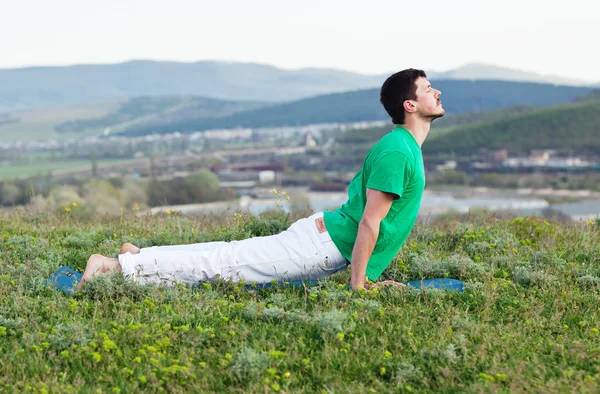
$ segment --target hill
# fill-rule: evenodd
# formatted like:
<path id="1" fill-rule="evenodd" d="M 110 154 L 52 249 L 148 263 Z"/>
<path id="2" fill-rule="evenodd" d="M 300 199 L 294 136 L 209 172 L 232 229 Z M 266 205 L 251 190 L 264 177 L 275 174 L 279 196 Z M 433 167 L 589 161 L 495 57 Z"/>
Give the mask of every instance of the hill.
<path id="1" fill-rule="evenodd" d="M 423 146 L 424 154 L 445 154 L 468 155 L 483 149 L 499 149 L 506 148 L 510 154 L 523 154 L 535 149 L 555 149 L 564 154 L 600 154 L 600 100 L 582 100 L 574 103 L 535 109 L 528 112 L 501 119 L 473 124 L 458 128 L 450 132 L 429 139 Z"/>
<path id="2" fill-rule="evenodd" d="M 199 97 L 136 97 L 123 103 L 116 111 L 99 118 L 77 120 L 63 123 L 56 126 L 56 132 L 75 132 L 98 127 L 102 127 L 109 131 L 114 132 L 141 124 L 151 128 L 158 128 L 178 122 L 182 119 L 192 118 L 197 120 L 217 118 L 233 114 L 237 112 L 259 108 L 266 104 L 258 102 L 246 102 L 221 100 Z"/>
<path id="3" fill-rule="evenodd" d="M 545 83 L 559 85 L 582 86 L 590 86 L 591 83 L 571 78 L 567 78 L 551 75 L 543 75 L 531 72 L 486 64 L 478 63 L 470 63 L 452 70 L 441 72 L 435 72 L 429 73 L 431 79 L 458 79 L 481 80 L 500 80 L 520 82 L 530 82 Z"/>
<path id="4" fill-rule="evenodd" d="M 498 120 L 518 114 L 524 113 L 536 109 L 537 107 L 530 105 L 515 105 L 511 106 L 505 107 L 488 111 L 457 113 L 451 114 L 435 120 L 432 124 L 432 129 L 435 133 L 444 132 L 460 126 L 488 121 Z"/>
<path id="5" fill-rule="evenodd" d="M 266 65 L 246 63 L 233 63 L 206 61 L 190 63 L 143 61 L 132 61 L 124 63 L 108 65 L 80 65 L 64 67 L 35 67 L 16 69 L 0 70 L 0 113 L 45 107 L 137 96 L 201 96 L 226 100 L 273 101 L 289 101 L 325 93 L 336 92 L 379 86 L 382 82 L 381 77 L 365 75 L 338 70 L 320 69 L 286 70 Z"/>
<path id="6" fill-rule="evenodd" d="M 301 125 L 329 122 L 348 122 L 389 119 L 379 102 L 379 88 L 324 95 L 282 104 L 259 102 L 221 100 L 198 97 L 138 97 L 131 99 L 124 98 L 86 104 L 41 109 L 21 114 L 0 114 L 0 133 L 5 141 L 18 140 L 79 138 L 87 136 L 97 136 L 108 130 L 113 134 L 138 135 L 179 131 L 185 132 L 215 128 L 254 127 Z M 434 85 L 442 90 L 442 96 L 447 116 L 434 122 L 434 129 L 447 131 L 453 126 L 493 119 L 512 113 L 523 112 L 530 106 L 543 106 L 579 100 L 590 99 L 589 88 L 497 81 L 437 81 Z"/>
<path id="7" fill-rule="evenodd" d="M 530 111 L 538 107 L 523 105 L 518 105 L 490 111 L 478 112 L 470 112 L 447 115 L 432 122 L 432 126 L 428 140 L 439 135 L 450 132 L 465 125 L 482 122 L 498 120 L 518 114 Z M 342 145 L 365 144 L 364 146 L 370 148 L 373 143 L 391 131 L 392 125 L 387 125 L 380 127 L 374 127 L 367 130 L 363 129 L 356 129 L 345 132 L 336 137 L 336 143 Z"/>
<path id="8" fill-rule="evenodd" d="M 84 104 L 60 106 L 33 110 L 24 113 L 6 114 L 0 117 L 0 132 L 3 142 L 40 140 L 65 139 L 74 137 L 79 138 L 90 136 L 99 136 L 103 131 L 103 127 L 97 127 L 79 130 L 75 132 L 57 132 L 56 127 L 62 123 L 87 119 L 96 119 L 105 117 L 116 112 L 127 99 L 115 99 Z"/>
<path id="9" fill-rule="evenodd" d="M 77 105 L 73 105 L 34 110 L 24 113 L 0 115 L 0 134 L 4 141 L 22 140 L 20 141 L 37 140 L 80 138 L 90 136 L 98 136 L 109 131 L 113 133 L 137 124 L 160 126 L 187 117 L 198 119 L 229 115 L 237 111 L 257 108 L 265 104 L 257 102 L 240 102 L 194 97 L 138 97 L 131 99 L 120 99 Z"/>
<path id="10" fill-rule="evenodd" d="M 239 112 L 229 116 L 197 119 L 192 117 L 172 122 L 161 127 L 139 123 L 125 129 L 122 134 L 131 136 L 152 133 L 169 133 L 175 131 L 203 130 L 217 128 L 294 126 L 321 123 L 341 123 L 390 119 L 379 101 L 379 88 L 355 91 L 324 95 L 283 104 L 266 106 L 255 110 Z M 488 111 L 518 105 L 545 106 L 561 103 L 570 102 L 591 92 L 591 88 L 564 86 L 557 86 L 546 84 L 493 81 L 444 80 L 435 82 L 434 86 L 442 91 L 442 101 L 447 114 Z"/>
<path id="11" fill-rule="evenodd" d="M 287 102 L 318 95 L 371 88 L 379 88 L 387 76 L 396 70 L 380 75 L 368 75 L 334 69 L 311 68 L 295 70 L 288 70 L 262 64 L 208 61 L 190 63 L 139 60 L 116 64 L 97 64 L 49 67 L 34 67 L 0 70 L 0 113 L 17 112 L 52 106 L 61 106 L 142 96 L 198 96 L 237 101 L 256 101 Z M 500 80 L 582 86 L 588 83 L 571 79 L 543 75 L 484 64 L 469 64 L 455 69 L 438 72 L 426 70 L 431 80 L 461 79 L 472 80 Z"/>

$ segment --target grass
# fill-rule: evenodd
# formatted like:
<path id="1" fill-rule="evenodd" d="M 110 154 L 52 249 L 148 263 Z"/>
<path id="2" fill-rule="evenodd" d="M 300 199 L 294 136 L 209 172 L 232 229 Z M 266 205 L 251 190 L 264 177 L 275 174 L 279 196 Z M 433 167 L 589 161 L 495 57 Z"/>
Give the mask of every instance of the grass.
<path id="1" fill-rule="evenodd" d="M 260 218 L 232 215 L 221 217 L 186 217 L 176 213 L 145 216 L 99 217 L 89 221 L 78 220 L 76 209 L 56 215 L 19 212 L 0 215 L 0 392 L 289 392 L 443 392 L 454 393 L 503 392 L 598 392 L 600 344 L 599 328 L 600 258 L 600 230 L 597 223 L 557 223 L 535 218 L 502 219 L 492 216 L 476 216 L 466 222 L 450 221 L 419 224 L 381 279 L 407 280 L 443 276 L 458 278 L 468 283 L 464 293 L 394 289 L 348 292 L 349 271 L 337 274 L 313 287 L 301 288 L 278 286 L 267 289 L 247 289 L 236 283 L 216 282 L 195 287 L 135 286 L 117 275 L 92 280 L 81 293 L 69 296 L 45 287 L 44 280 L 62 264 L 81 270 L 92 252 L 114 256 L 124 241 L 144 246 L 236 239 L 279 232 L 289 226 L 290 218 L 279 216 Z"/>

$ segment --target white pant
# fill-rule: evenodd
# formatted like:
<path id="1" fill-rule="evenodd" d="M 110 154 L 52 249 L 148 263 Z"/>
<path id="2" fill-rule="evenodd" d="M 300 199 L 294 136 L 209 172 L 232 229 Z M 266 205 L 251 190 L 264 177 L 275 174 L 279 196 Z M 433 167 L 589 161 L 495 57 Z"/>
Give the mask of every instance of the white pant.
<path id="1" fill-rule="evenodd" d="M 327 231 L 320 233 L 316 225 L 316 220 L 324 215 L 320 212 L 292 224 L 287 230 L 275 235 L 228 242 L 216 242 L 182 245 L 143 248 L 139 254 L 124 253 L 118 257 L 124 277 L 142 284 L 182 282 L 190 284 L 216 279 L 217 275 L 222 279 L 235 281 L 243 280 L 247 283 L 265 284 L 273 281 L 312 280 L 326 277 L 347 267 L 347 261 L 337 249 Z"/>

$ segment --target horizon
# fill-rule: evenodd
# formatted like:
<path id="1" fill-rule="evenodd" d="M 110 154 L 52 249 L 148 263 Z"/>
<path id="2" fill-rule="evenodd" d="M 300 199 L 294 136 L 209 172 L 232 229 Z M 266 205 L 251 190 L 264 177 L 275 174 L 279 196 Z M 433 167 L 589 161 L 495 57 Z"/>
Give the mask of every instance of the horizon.
<path id="1" fill-rule="evenodd" d="M 380 75 L 396 70 L 412 67 L 439 72 L 455 69 L 467 64 L 477 63 L 542 75 L 574 79 L 594 84 L 600 82 L 600 62 L 592 51 L 595 37 L 600 35 L 597 17 L 600 13 L 600 3 L 589 0 L 572 0 L 567 8 L 561 1 L 529 2 L 507 0 L 493 10 L 494 18 L 489 18 L 489 6 L 473 0 L 460 0 L 451 4 L 434 0 L 425 12 L 417 7 L 409 8 L 392 0 L 378 0 L 366 7 L 357 7 L 338 0 L 322 3 L 316 0 L 309 0 L 291 11 L 275 0 L 258 0 L 250 4 L 238 1 L 206 4 L 174 0 L 167 6 L 156 0 L 122 2 L 107 0 L 101 4 L 82 4 L 74 0 L 58 0 L 52 4 L 31 0 L 10 4 L 0 18 L 0 34 L 11 39 L 0 42 L 0 70 L 39 67 L 60 67 L 95 64 L 106 65 L 142 60 L 190 63 L 209 61 L 264 64 L 286 70 L 315 69 L 333 69 L 367 75 Z M 406 54 L 401 45 L 409 45 L 412 51 Z M 416 17 L 403 18 L 409 9 Z"/>
<path id="2" fill-rule="evenodd" d="M 282 70 L 289 71 L 318 70 L 327 70 L 352 73 L 367 76 L 382 76 L 389 75 L 401 69 L 378 73 L 365 73 L 358 71 L 337 67 L 318 67 L 314 66 L 300 67 L 285 67 L 274 64 L 252 61 L 244 61 L 213 59 L 205 59 L 184 61 L 180 60 L 142 58 L 133 58 L 127 60 L 115 62 L 80 63 L 58 64 L 44 64 L 5 68 L 0 67 L 0 71 L 4 71 L 41 68 L 63 68 L 85 66 L 108 66 L 139 62 L 172 63 L 188 64 L 203 63 L 237 64 L 258 65 L 277 68 Z M 574 81 L 578 81 L 592 85 L 596 85 L 600 84 L 600 80 L 591 80 L 568 75 L 548 74 L 542 73 L 532 70 L 523 69 L 510 67 L 505 65 L 494 64 L 479 62 L 468 62 L 449 69 L 423 69 L 428 73 L 442 73 L 457 70 L 469 66 L 477 66 L 497 68 L 519 72 L 533 74 L 542 77 L 552 77 L 564 79 L 570 79 Z"/>

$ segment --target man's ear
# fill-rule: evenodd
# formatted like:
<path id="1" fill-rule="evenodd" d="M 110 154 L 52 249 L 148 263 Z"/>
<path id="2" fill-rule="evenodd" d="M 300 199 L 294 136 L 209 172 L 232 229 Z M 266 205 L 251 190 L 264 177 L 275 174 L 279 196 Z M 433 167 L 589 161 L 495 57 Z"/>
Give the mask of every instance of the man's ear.
<path id="1" fill-rule="evenodd" d="M 405 100 L 403 104 L 403 107 L 405 111 L 409 113 L 413 113 L 416 112 L 416 106 L 413 100 Z"/>

